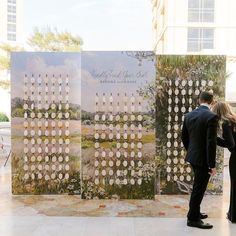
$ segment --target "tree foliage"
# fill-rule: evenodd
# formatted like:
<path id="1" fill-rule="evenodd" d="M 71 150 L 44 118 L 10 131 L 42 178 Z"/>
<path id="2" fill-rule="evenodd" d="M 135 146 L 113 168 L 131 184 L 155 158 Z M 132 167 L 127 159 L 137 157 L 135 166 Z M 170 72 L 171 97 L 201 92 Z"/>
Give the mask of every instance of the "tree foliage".
<path id="1" fill-rule="evenodd" d="M 0 113 L 0 122 L 9 122 L 9 119 L 5 113 L 1 112 Z"/>
<path id="2" fill-rule="evenodd" d="M 35 28 L 33 33 L 30 37 L 28 41 L 28 44 L 37 51 L 53 51 L 51 52 L 61 51 L 65 52 L 66 51 L 71 52 L 75 51 L 79 51 L 81 50 L 82 40 L 79 36 L 74 36 L 70 33 L 66 31 L 62 32 L 60 32 L 56 29 L 52 30 L 53 29 L 47 28 L 43 29 Z"/>
<path id="3" fill-rule="evenodd" d="M 3 55 L 0 56 L 0 70 L 5 70 L 9 71 L 10 69 L 10 53 L 12 52 L 21 51 L 25 50 L 21 47 L 17 46 L 13 46 L 9 44 L 5 43 L 4 43 L 0 45 L 0 50 L 3 51 Z M 10 85 L 10 83 L 9 79 L 4 79 L 0 80 L 0 87 L 4 89 L 9 89 Z"/>
<path id="4" fill-rule="evenodd" d="M 10 85 L 10 80 L 8 79 L 4 80 L 0 80 L 0 88 L 7 89 L 5 90 L 9 89 Z"/>
<path id="5" fill-rule="evenodd" d="M 0 50 L 2 50 L 3 51 L 5 55 L 1 56 L 0 59 L 0 70 L 9 70 L 10 68 L 10 54 L 11 52 L 24 51 L 24 48 L 17 46 L 13 46 L 9 44 L 5 43 L 4 43 L 0 45 Z"/>
<path id="6" fill-rule="evenodd" d="M 56 29 L 53 30 L 49 28 L 39 29 L 40 28 L 35 28 L 33 33 L 28 40 L 28 45 L 32 47 L 36 51 L 47 51 L 52 52 L 59 51 L 68 52 L 79 51 L 81 50 L 82 40 L 79 36 L 74 36 L 70 33 L 66 31 L 64 32 L 60 32 Z M 25 51 L 25 49 L 21 47 L 15 46 L 5 43 L 0 45 L 0 50 L 3 51 L 3 55 L 0 56 L 0 70 L 5 70 L 10 71 L 10 52 Z M 11 83 L 7 80 L 0 80 L 0 88 L 8 89 Z"/>

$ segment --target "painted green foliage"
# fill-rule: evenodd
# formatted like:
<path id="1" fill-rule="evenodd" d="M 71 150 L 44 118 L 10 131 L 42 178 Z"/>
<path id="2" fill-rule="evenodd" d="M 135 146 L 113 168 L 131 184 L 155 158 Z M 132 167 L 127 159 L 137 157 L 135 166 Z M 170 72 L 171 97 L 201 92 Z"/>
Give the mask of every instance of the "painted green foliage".
<path id="1" fill-rule="evenodd" d="M 156 113 L 156 159 L 158 178 L 159 193 L 164 194 L 176 194 L 189 193 L 191 190 L 191 181 L 187 182 L 183 181 L 167 181 L 167 132 L 169 112 L 168 111 L 168 97 L 174 102 L 175 95 L 174 93 L 176 80 L 183 81 L 181 80 L 203 81 L 213 81 L 213 87 L 211 88 L 205 87 L 205 89 L 212 89 L 216 100 L 220 99 L 224 99 L 225 81 L 227 74 L 225 68 L 226 62 L 224 56 L 200 56 L 198 55 L 182 56 L 161 55 L 157 57 L 157 62 L 156 66 L 157 70 L 156 84 L 149 85 L 143 89 L 142 93 L 151 100 L 152 106 L 155 107 Z M 222 150 L 218 150 L 217 158 L 218 176 L 209 184 L 208 193 L 222 193 L 222 181 L 223 177 L 222 173 L 223 163 L 223 155 Z M 191 105 L 193 108 L 198 106 L 198 95 L 194 94 L 191 96 L 193 101 Z M 194 91 L 197 89 L 202 90 L 201 85 L 197 86 L 193 85 L 192 90 Z M 181 115 L 176 123 L 181 128 L 182 123 Z M 184 164 L 177 164 L 178 170 L 182 167 L 184 168 L 188 167 Z M 180 135 L 181 129 L 177 131 L 178 138 L 180 141 Z M 178 99 L 180 100 L 184 97 L 180 94 L 177 95 Z M 176 148 L 180 152 L 184 148 L 180 146 Z M 173 95 L 169 95 L 169 90 L 173 91 Z M 154 93 L 154 88 L 156 88 L 156 97 Z M 176 158 L 180 159 L 180 155 Z"/>

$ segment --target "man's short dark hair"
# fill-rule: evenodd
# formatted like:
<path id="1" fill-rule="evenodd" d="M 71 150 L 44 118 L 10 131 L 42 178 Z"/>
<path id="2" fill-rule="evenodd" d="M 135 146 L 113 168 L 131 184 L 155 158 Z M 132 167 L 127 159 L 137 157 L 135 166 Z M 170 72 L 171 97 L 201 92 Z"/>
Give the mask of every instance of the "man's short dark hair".
<path id="1" fill-rule="evenodd" d="M 213 101 L 213 94 L 210 92 L 206 91 L 202 91 L 200 94 L 199 99 L 200 103 L 206 103 L 211 104 Z"/>

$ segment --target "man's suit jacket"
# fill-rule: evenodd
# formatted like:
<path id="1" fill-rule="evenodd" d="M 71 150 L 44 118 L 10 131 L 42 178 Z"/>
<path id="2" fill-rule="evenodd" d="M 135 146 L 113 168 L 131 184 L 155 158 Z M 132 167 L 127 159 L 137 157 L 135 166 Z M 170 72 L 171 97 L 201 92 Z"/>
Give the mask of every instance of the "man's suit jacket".
<path id="1" fill-rule="evenodd" d="M 215 166 L 216 153 L 217 137 L 217 132 L 218 118 L 216 114 L 210 111 L 210 110 L 207 106 L 201 105 L 196 109 L 191 112 L 186 114 L 185 117 L 182 130 L 182 141 L 186 150 L 187 150 L 186 161 L 193 165 L 198 166 L 206 166 L 210 168 L 214 168 Z"/>

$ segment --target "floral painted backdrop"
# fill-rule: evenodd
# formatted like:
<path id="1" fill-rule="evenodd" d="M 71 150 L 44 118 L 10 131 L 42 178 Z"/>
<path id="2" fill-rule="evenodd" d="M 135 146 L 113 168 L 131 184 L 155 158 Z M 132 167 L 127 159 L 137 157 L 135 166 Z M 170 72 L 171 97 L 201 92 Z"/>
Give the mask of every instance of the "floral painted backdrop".
<path id="1" fill-rule="evenodd" d="M 185 151 L 181 139 L 181 130 L 184 114 L 193 110 L 198 106 L 198 98 L 201 91 L 205 90 L 213 92 L 216 100 L 220 99 L 224 99 L 226 72 L 226 58 L 223 56 L 175 56 L 161 55 L 157 57 L 157 69 L 156 86 L 157 90 L 155 103 L 156 107 L 156 159 L 159 184 L 159 194 L 190 194 L 192 186 L 192 171 L 190 165 L 185 163 Z M 222 193 L 223 187 L 223 151 L 219 149 L 217 152 L 217 175 L 211 178 L 207 191 L 208 194 L 218 194 Z M 147 95 L 150 95 L 150 91 L 146 90 Z"/>
<path id="2" fill-rule="evenodd" d="M 112 52 L 54 53 L 12 53 L 12 120 L 12 190 L 14 194 L 76 194 L 81 195 L 83 199 L 153 199 L 156 194 L 190 194 L 192 186 L 192 171 L 189 165 L 185 163 L 185 151 L 180 139 L 181 129 L 184 114 L 198 107 L 198 96 L 202 90 L 211 90 L 215 95 L 215 99 L 224 99 L 225 80 L 227 76 L 225 69 L 225 56 L 182 56 L 156 55 L 152 52 L 131 51 L 121 52 Z M 217 150 L 217 175 L 210 180 L 207 192 L 211 194 L 222 194 L 223 166 L 223 151 Z"/>

